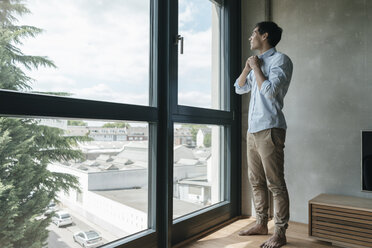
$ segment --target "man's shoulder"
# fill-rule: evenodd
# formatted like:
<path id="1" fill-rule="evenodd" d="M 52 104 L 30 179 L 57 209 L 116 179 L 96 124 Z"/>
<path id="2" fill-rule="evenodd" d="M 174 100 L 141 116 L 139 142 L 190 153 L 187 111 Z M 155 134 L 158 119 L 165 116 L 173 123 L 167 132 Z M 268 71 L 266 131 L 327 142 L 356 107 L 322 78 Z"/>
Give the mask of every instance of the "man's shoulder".
<path id="1" fill-rule="evenodd" d="M 289 56 L 279 51 L 277 51 L 272 55 L 279 58 L 284 58 L 290 60 Z"/>
<path id="2" fill-rule="evenodd" d="M 276 61 L 284 63 L 288 63 L 292 64 L 292 62 L 288 55 L 285 54 L 281 52 L 277 51 L 273 54 L 273 59 Z"/>

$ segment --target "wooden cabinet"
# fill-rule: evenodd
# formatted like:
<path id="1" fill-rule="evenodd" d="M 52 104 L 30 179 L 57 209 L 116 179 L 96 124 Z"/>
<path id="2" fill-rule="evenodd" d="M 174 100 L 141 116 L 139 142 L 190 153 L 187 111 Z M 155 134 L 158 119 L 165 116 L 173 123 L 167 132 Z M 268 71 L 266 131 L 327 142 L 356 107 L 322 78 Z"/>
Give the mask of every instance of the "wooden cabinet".
<path id="1" fill-rule="evenodd" d="M 309 236 L 313 237 L 320 240 L 331 242 L 335 245 L 343 247 L 359 247 L 357 248 L 367 247 L 372 248 L 372 199 L 337 195 L 322 194 L 309 201 Z"/>

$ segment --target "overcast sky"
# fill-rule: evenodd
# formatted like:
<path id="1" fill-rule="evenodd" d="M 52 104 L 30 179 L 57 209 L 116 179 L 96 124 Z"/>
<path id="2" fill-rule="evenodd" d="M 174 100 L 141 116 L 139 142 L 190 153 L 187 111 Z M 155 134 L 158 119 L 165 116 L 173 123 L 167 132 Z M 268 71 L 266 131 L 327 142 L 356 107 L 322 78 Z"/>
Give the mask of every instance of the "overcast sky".
<path id="1" fill-rule="evenodd" d="M 36 82 L 32 85 L 34 91 L 48 91 L 73 93 L 73 97 L 144 105 L 148 105 L 149 82 L 149 0 L 36 0 L 26 0 L 26 6 L 31 10 L 32 14 L 21 17 L 19 23 L 43 28 L 44 32 L 36 37 L 26 40 L 22 49 L 26 54 L 46 56 L 54 62 L 58 68 L 39 68 L 28 73 Z M 211 2 L 207 0 L 179 0 L 179 33 L 185 37 L 184 55 L 179 55 L 179 104 L 203 107 L 211 107 Z"/>

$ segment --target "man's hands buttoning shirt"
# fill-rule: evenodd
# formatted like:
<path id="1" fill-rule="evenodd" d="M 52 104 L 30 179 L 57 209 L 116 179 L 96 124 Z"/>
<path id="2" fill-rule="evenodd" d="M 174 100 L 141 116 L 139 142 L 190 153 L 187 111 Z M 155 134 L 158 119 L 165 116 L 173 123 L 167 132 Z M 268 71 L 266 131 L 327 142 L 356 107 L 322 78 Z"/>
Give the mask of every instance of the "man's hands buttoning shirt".
<path id="1" fill-rule="evenodd" d="M 259 56 L 253 56 L 249 57 L 247 61 L 251 69 L 252 68 L 253 70 L 259 68 L 260 66 L 260 61 L 258 57 Z"/>
<path id="2" fill-rule="evenodd" d="M 251 56 L 248 60 L 250 66 L 253 70 L 254 71 L 257 83 L 258 89 L 261 90 L 261 87 L 264 81 L 268 79 L 264 76 L 264 75 L 261 69 L 261 62 L 258 56 Z"/>
<path id="3" fill-rule="evenodd" d="M 249 73 L 252 69 L 249 63 L 249 59 L 250 59 L 249 57 L 246 61 L 245 66 L 241 74 L 238 79 L 238 83 L 239 87 L 243 87 L 246 83 L 246 79 Z"/>

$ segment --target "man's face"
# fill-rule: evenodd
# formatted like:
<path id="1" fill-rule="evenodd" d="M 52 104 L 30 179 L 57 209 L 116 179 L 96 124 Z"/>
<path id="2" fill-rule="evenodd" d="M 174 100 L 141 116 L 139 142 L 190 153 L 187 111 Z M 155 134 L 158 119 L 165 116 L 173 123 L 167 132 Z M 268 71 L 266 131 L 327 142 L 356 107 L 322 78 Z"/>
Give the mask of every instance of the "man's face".
<path id="1" fill-rule="evenodd" d="M 263 37 L 258 31 L 258 27 L 256 27 L 253 31 L 251 37 L 249 38 L 250 44 L 250 49 L 253 50 L 260 50 L 260 49 L 262 46 L 263 41 Z"/>

